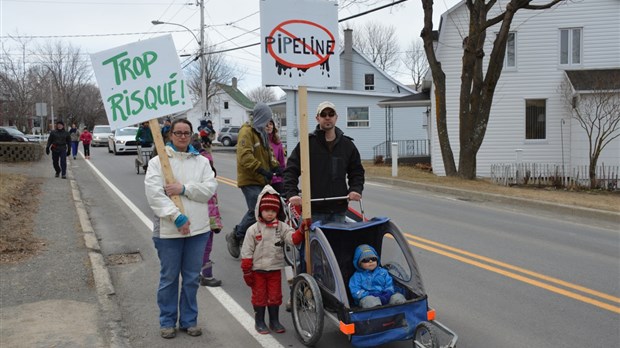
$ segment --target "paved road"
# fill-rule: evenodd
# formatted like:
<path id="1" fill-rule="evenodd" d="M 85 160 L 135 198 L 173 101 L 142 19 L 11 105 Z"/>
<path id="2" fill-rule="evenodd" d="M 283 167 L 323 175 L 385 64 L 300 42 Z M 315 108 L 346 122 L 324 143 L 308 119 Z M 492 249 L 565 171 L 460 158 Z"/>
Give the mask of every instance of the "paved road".
<path id="1" fill-rule="evenodd" d="M 432 306 L 436 308 L 441 321 L 460 335 L 459 347 L 550 347 L 615 346 L 620 340 L 620 236 L 617 225 L 583 218 L 573 219 L 554 213 L 481 201 L 466 201 L 449 196 L 378 184 L 369 183 L 364 194 L 366 212 L 370 215 L 388 215 L 405 232 L 420 266 Z M 200 296 L 201 320 L 207 329 L 205 337 L 198 340 L 181 335 L 176 340 L 163 342 L 157 335 L 157 312 L 155 301 L 158 266 L 146 221 L 141 221 L 87 165 L 78 165 L 74 172 L 100 240 L 104 254 L 139 253 L 141 262 L 110 267 L 123 313 L 123 320 L 129 331 L 134 346 L 194 345 L 225 346 L 301 346 L 294 336 L 288 315 L 285 324 L 289 332 L 277 336 L 278 342 L 257 342 L 253 332 L 244 330 L 242 322 L 249 319 L 249 289 L 243 285 L 239 272 L 239 263 L 227 254 L 223 235 L 217 236 L 214 253 L 216 275 L 224 280 L 224 286 L 214 292 L 202 288 Z M 149 216 L 142 185 L 143 174 L 136 175 L 133 165 L 134 156 L 113 156 L 101 148 L 95 148 L 91 162 L 142 212 L 138 215 Z M 234 187 L 235 163 L 233 154 L 216 153 L 215 160 L 220 180 L 220 206 L 227 231 L 238 221 L 244 211 L 242 194 Z M 346 345 L 346 340 L 333 325 L 328 325 L 318 347 Z M 397 343 L 389 347 L 404 347 L 406 343 Z M 240 310 L 231 314 L 230 308 Z"/>

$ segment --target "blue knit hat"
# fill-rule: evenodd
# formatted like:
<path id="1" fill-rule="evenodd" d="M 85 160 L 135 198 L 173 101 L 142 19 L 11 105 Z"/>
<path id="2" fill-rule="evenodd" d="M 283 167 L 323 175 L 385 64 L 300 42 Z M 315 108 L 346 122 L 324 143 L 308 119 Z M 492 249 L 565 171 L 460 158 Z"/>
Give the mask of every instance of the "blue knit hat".
<path id="1" fill-rule="evenodd" d="M 360 262 L 365 259 L 369 258 L 374 257 L 378 259 L 378 255 L 376 253 L 373 248 L 366 244 L 364 244 L 357 247 L 361 249 L 361 253 L 359 257 L 358 262 Z"/>

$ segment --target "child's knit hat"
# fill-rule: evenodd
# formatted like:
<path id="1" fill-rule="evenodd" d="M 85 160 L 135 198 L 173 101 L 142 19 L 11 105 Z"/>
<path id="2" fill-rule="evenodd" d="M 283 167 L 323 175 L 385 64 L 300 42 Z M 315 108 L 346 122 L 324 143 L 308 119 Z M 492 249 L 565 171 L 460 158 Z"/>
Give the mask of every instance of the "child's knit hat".
<path id="1" fill-rule="evenodd" d="M 361 253 L 358 259 L 358 262 L 362 262 L 360 261 L 362 260 L 374 257 L 374 258 L 378 258 L 378 256 L 374 250 L 373 249 L 373 248 L 366 244 L 364 244 L 357 247 L 361 249 Z"/>
<path id="2" fill-rule="evenodd" d="M 263 213 L 261 212 L 266 209 L 271 209 L 278 213 L 280 209 L 280 199 L 278 195 L 274 194 L 267 193 L 262 196 L 262 197 L 260 201 L 259 209 L 259 213 Z"/>

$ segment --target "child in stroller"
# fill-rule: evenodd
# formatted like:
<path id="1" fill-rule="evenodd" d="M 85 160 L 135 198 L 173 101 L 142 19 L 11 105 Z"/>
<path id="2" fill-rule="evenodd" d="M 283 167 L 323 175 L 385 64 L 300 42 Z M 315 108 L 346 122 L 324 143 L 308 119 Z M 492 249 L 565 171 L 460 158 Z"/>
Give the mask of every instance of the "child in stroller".
<path id="1" fill-rule="evenodd" d="M 349 287 L 355 304 L 365 308 L 369 308 L 389 304 L 403 304 L 406 300 L 402 293 L 395 292 L 392 278 L 387 270 L 379 265 L 379 258 L 375 250 L 371 245 L 363 244 L 356 248 L 354 255 L 353 262 L 356 271 L 349 281 Z"/>

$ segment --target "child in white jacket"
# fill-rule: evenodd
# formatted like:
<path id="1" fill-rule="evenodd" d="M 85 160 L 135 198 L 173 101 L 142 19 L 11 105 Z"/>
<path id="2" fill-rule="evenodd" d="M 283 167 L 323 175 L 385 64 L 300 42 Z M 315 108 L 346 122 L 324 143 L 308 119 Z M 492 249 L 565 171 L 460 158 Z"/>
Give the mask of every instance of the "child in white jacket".
<path id="1" fill-rule="evenodd" d="M 264 321 L 266 306 L 269 313 L 269 328 L 276 333 L 283 333 L 286 329 L 279 323 L 279 307 L 282 303 L 281 270 L 285 265 L 283 248 L 285 242 L 297 245 L 303 240 L 303 234 L 276 218 L 281 208 L 281 200 L 279 195 L 273 187 L 266 185 L 259 195 L 255 212 L 257 222 L 248 228 L 243 243 L 241 252 L 243 276 L 246 283 L 252 290 L 252 302 L 255 313 L 255 329 L 262 334 L 270 333 Z"/>

